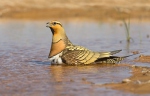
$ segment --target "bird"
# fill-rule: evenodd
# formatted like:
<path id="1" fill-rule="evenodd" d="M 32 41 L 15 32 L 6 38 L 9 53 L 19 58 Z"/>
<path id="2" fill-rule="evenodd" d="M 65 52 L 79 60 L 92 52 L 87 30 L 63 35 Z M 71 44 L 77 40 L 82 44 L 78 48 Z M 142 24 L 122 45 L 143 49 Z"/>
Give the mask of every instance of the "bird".
<path id="1" fill-rule="evenodd" d="M 68 38 L 66 34 L 65 30 L 62 25 L 59 21 L 51 21 L 47 23 L 46 22 L 46 27 L 50 28 L 50 29 L 52 33 L 52 39 L 50 51 L 48 57 L 52 65 L 53 64 L 59 64 L 76 65 L 81 65 L 98 64 L 103 64 L 101 63 L 110 64 L 115 64 L 119 63 L 125 58 L 130 56 L 131 55 L 121 57 L 117 56 L 114 56 L 114 54 L 118 53 L 123 50 L 118 50 L 106 52 L 98 52 L 90 50 L 82 46 L 76 45 L 73 44 Z"/>

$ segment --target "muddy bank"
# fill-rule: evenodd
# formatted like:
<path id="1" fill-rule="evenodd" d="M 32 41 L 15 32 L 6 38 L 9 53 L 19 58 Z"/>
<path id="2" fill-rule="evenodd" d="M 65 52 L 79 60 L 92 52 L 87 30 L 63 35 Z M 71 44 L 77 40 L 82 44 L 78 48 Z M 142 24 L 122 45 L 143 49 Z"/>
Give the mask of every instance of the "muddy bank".
<path id="1" fill-rule="evenodd" d="M 149 63 L 150 63 L 150 56 L 146 55 L 140 55 L 139 58 L 138 58 L 134 61 L 138 62 Z"/>
<path id="2" fill-rule="evenodd" d="M 133 74 L 130 78 L 126 78 L 121 81 L 123 82 L 118 83 L 114 83 L 104 84 L 103 86 L 111 88 L 118 90 L 122 90 L 122 91 L 134 93 L 139 94 L 149 94 L 150 92 L 150 68 L 148 67 L 139 67 L 132 65 L 131 68 L 132 68 L 132 72 L 131 73 Z M 141 56 L 135 61 L 140 62 L 150 62 L 150 56 Z"/>
<path id="3" fill-rule="evenodd" d="M 22 19 L 42 19 L 40 20 L 47 19 L 77 19 L 81 20 L 82 19 L 106 21 L 115 20 L 129 19 L 140 20 L 150 20 L 150 0 L 145 1 L 141 0 L 116 0 L 96 0 L 92 1 L 78 0 L 73 0 L 75 1 L 70 0 L 64 1 L 58 0 L 52 1 L 54 0 L 45 1 L 47 0 L 38 0 L 38 2 L 34 1 L 26 0 L 22 0 L 20 3 L 18 0 L 10 1 L 12 0 L 7 0 L 2 2 L 1 3 L 0 14 L 0 18 Z"/>
<path id="4" fill-rule="evenodd" d="M 8 12 L 2 15 L 1 18 L 5 18 L 20 19 L 51 19 L 80 19 L 78 20 L 85 19 L 100 20 L 104 21 L 108 20 L 117 20 L 128 19 L 128 18 L 132 19 L 141 20 L 141 19 L 148 20 L 150 19 L 150 12 L 146 10 L 140 9 L 133 10 L 128 13 L 124 12 L 118 12 L 118 10 L 114 8 L 109 8 L 101 6 L 86 6 L 86 8 L 75 9 L 63 8 L 59 8 L 39 9 L 32 9 L 24 11 L 20 10 L 21 11 L 16 11 L 14 10 L 10 12 Z"/>

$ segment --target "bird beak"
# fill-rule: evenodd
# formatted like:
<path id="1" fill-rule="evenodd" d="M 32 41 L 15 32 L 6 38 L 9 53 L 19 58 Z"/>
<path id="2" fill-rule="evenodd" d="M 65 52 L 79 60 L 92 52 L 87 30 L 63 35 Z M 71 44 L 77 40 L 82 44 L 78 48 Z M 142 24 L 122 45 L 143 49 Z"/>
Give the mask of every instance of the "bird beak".
<path id="1" fill-rule="evenodd" d="M 46 27 L 49 27 L 50 29 L 50 23 L 48 23 L 50 22 L 46 23 Z"/>

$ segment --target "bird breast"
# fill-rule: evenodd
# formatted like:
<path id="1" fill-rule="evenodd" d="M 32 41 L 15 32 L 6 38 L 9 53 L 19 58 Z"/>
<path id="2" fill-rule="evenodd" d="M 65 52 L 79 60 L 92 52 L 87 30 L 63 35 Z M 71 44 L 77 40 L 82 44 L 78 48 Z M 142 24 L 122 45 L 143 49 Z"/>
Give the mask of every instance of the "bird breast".
<path id="1" fill-rule="evenodd" d="M 50 52 L 49 57 L 52 58 L 50 57 L 54 56 L 64 50 L 66 46 L 63 40 L 61 39 L 59 40 L 57 41 L 59 42 L 54 42 L 52 43 Z"/>

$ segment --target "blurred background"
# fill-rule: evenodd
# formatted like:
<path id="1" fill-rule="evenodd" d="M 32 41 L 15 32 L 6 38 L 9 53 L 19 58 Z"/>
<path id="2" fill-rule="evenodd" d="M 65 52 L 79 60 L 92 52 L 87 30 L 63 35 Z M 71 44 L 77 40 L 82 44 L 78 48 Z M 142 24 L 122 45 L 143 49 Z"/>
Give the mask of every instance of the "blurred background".
<path id="1" fill-rule="evenodd" d="M 150 18 L 150 0 L 12 0 L 3 0 L 5 1 L 0 1 L 0 18 L 25 19 L 47 19 L 51 18 L 58 19 L 85 19 L 104 20 L 116 20 L 124 18 L 129 18 L 129 16 L 133 19 L 144 19 L 146 20 Z"/>

